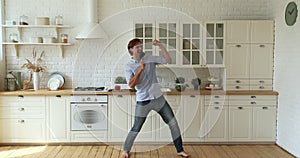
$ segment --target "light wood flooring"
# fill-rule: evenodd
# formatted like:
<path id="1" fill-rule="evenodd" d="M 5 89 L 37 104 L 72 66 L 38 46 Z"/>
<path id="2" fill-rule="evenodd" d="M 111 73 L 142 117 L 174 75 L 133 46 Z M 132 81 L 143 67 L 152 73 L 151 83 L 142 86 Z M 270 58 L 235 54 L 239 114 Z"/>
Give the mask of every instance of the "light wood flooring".
<path id="1" fill-rule="evenodd" d="M 107 146 L 104 145 L 100 146 L 0 146 L 0 158 L 12 158 L 10 157 L 19 158 L 117 158 L 121 157 L 121 146 Z M 191 158 L 293 158 L 293 156 L 283 150 L 279 147 L 275 145 L 185 145 L 184 147 L 186 151 L 192 155 Z M 177 158 L 175 149 L 173 145 L 162 146 L 162 147 L 151 145 L 148 146 L 144 145 L 138 145 L 133 147 L 130 158 Z"/>

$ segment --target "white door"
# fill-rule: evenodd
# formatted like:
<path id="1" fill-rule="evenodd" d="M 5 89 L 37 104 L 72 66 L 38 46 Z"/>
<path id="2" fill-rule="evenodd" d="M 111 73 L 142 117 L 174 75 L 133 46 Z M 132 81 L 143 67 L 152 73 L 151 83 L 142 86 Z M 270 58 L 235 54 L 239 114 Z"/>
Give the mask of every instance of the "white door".
<path id="1" fill-rule="evenodd" d="M 47 107 L 47 125 L 48 123 L 47 131 L 47 135 L 48 141 L 53 142 L 51 141 L 60 142 L 66 142 L 70 141 L 70 102 L 69 100 L 70 96 L 60 96 L 62 97 L 56 96 L 50 96 L 48 97 L 49 101 L 49 105 Z"/>
<path id="2" fill-rule="evenodd" d="M 226 78 L 247 78 L 248 80 L 249 76 L 250 52 L 250 45 L 242 44 L 244 45 L 236 44 L 238 45 L 232 44 L 228 44 L 226 47 L 226 56 L 225 60 L 226 70 Z"/>
<path id="3" fill-rule="evenodd" d="M 273 141 L 274 143 L 276 136 L 276 107 L 274 106 L 261 106 L 257 107 L 254 107 L 253 110 L 253 136 L 255 141 Z"/>
<path id="4" fill-rule="evenodd" d="M 246 106 L 230 106 L 229 111 L 229 140 L 232 141 L 241 141 L 239 142 L 246 141 L 250 141 L 252 138 L 252 107 Z"/>
<path id="5" fill-rule="evenodd" d="M 269 20 L 253 20 L 255 21 L 251 21 L 251 43 L 274 43 L 274 22 Z"/>
<path id="6" fill-rule="evenodd" d="M 229 43 L 250 43 L 250 21 L 248 20 L 234 20 L 230 21 L 227 21 L 226 24 L 226 42 Z"/>
<path id="7" fill-rule="evenodd" d="M 108 108 L 109 112 L 109 130 L 108 132 L 109 136 L 108 141 L 113 142 L 121 142 L 125 141 L 125 139 L 128 133 L 131 128 L 131 119 L 132 115 L 131 108 L 131 96 L 129 95 L 113 95 L 109 96 L 109 104 Z"/>
<path id="8" fill-rule="evenodd" d="M 208 142 L 227 142 L 228 140 L 228 107 L 218 106 L 210 106 L 205 108 L 205 116 L 204 120 L 206 132 L 209 132 L 206 134 L 205 141 Z"/>
<path id="9" fill-rule="evenodd" d="M 251 53 L 250 72 L 250 78 L 265 78 L 272 79 L 273 75 L 273 44 L 254 44 L 252 45 L 251 46 Z"/>

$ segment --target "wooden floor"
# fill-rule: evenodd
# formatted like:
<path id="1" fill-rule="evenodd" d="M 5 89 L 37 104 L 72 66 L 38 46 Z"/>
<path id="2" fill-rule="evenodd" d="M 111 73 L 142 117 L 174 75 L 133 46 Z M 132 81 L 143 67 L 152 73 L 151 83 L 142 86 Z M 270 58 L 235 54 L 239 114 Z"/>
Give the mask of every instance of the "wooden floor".
<path id="1" fill-rule="evenodd" d="M 120 146 L 106 146 L 101 146 L 0 146 L 0 158 L 12 158 L 10 157 L 19 158 L 117 158 L 121 157 L 122 150 Z M 185 145 L 185 150 L 192 155 L 191 158 L 294 158 L 290 154 L 286 152 L 279 147 L 275 145 Z M 133 147 L 130 158 L 177 158 L 175 149 L 173 145 L 169 145 L 161 147 L 155 146 L 144 146 L 141 145 Z"/>

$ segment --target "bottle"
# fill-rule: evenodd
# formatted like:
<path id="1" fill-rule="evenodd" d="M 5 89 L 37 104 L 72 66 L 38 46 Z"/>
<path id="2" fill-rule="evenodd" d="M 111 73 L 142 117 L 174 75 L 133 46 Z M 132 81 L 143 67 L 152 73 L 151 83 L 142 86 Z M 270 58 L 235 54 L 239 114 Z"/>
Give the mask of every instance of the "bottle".
<path id="1" fill-rule="evenodd" d="M 57 15 L 55 18 L 55 24 L 58 25 L 63 25 L 63 17 L 61 15 Z"/>
<path id="2" fill-rule="evenodd" d="M 9 42 L 17 43 L 18 41 L 18 34 L 14 33 L 11 33 L 9 36 Z"/>
<path id="3" fill-rule="evenodd" d="M 68 43 L 68 34 L 61 34 L 61 43 Z"/>
<path id="4" fill-rule="evenodd" d="M 21 17 L 20 15 L 19 24 L 20 25 L 28 25 L 29 24 L 28 21 L 28 16 L 24 15 L 22 15 Z"/>

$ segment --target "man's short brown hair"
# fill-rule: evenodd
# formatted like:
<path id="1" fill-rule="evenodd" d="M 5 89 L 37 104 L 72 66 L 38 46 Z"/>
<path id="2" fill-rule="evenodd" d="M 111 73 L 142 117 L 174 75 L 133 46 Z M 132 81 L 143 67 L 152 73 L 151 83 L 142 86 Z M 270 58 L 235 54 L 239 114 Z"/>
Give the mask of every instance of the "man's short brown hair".
<path id="1" fill-rule="evenodd" d="M 127 47 L 130 54 L 132 55 L 132 52 L 130 52 L 130 48 L 132 48 L 138 44 L 142 43 L 142 41 L 140 39 L 136 38 L 135 38 L 130 41 L 129 42 Z"/>

